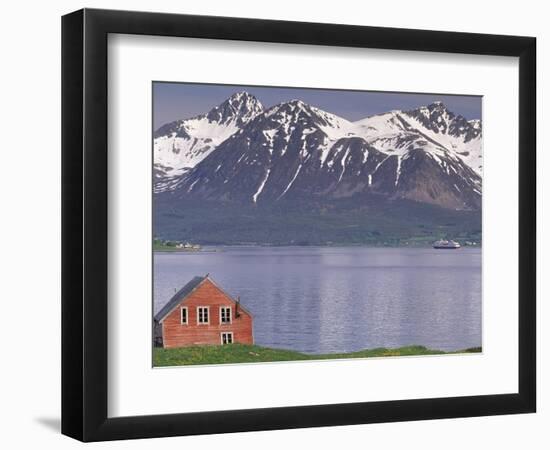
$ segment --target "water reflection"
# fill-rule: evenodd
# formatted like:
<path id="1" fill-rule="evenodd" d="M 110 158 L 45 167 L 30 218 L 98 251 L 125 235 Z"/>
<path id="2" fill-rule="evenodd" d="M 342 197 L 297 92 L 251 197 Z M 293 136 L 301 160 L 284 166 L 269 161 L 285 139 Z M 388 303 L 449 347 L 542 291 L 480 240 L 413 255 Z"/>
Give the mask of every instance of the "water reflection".
<path id="1" fill-rule="evenodd" d="M 481 345 L 481 250 L 464 248 L 456 251 L 442 251 L 427 249 L 332 248 L 290 247 L 284 248 L 234 247 L 211 253 L 155 253 L 154 299 L 156 312 L 170 298 L 174 291 L 196 275 L 208 273 L 226 290 L 234 296 L 240 296 L 242 303 L 254 314 L 254 336 L 256 344 L 313 353 L 344 352 L 377 347 L 393 347 L 414 344 L 445 350 L 454 350 Z"/>

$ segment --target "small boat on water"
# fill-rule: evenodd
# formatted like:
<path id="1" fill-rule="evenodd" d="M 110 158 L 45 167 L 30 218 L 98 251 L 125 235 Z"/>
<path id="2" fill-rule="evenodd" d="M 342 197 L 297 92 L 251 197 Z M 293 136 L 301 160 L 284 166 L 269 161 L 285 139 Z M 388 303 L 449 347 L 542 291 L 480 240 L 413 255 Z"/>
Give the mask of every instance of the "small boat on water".
<path id="1" fill-rule="evenodd" d="M 452 240 L 438 240 L 433 244 L 433 248 L 436 249 L 458 249 L 462 246 L 459 243 Z"/>

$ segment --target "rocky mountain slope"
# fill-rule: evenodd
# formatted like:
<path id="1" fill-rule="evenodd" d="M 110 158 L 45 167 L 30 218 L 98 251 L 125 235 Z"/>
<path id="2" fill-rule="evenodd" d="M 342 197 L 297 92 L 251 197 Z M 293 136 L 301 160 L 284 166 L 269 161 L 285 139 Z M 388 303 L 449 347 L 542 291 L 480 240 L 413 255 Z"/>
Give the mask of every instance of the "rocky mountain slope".
<path id="1" fill-rule="evenodd" d="M 279 206 L 285 202 L 336 202 L 343 199 L 352 207 L 371 195 L 391 201 L 404 200 L 433 205 L 447 209 L 476 211 L 481 208 L 482 130 L 481 121 L 470 121 L 449 111 L 441 102 L 409 111 L 393 111 L 352 122 L 298 100 L 289 101 L 265 109 L 256 98 L 244 91 L 234 95 L 205 115 L 164 125 L 154 133 L 155 193 L 163 195 L 163 202 L 200 201 Z"/>

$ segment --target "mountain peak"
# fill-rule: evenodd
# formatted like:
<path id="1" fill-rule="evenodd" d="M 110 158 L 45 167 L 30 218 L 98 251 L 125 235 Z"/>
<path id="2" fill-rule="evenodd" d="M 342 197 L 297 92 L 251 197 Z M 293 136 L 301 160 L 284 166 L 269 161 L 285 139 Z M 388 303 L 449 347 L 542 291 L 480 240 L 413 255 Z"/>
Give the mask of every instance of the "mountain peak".
<path id="1" fill-rule="evenodd" d="M 425 128 L 437 134 L 445 134 L 456 138 L 460 137 L 465 143 L 477 138 L 481 135 L 481 122 L 469 121 L 459 114 L 456 114 L 449 110 L 443 102 L 439 101 L 435 101 L 430 104 L 405 112 L 406 115 L 418 121 Z"/>
<path id="2" fill-rule="evenodd" d="M 244 90 L 233 93 L 226 101 L 233 102 L 253 101 L 259 103 L 259 101 L 255 96 Z"/>
<path id="3" fill-rule="evenodd" d="M 291 99 L 293 100 L 285 101 L 279 103 L 270 108 L 270 112 L 271 114 L 282 111 L 293 112 L 302 110 L 309 111 L 311 107 L 306 103 L 301 100 L 297 99 Z"/>
<path id="4" fill-rule="evenodd" d="M 306 103 L 299 99 L 293 99 L 285 103 L 294 107 L 306 107 L 310 106 L 306 104 Z"/>
<path id="5" fill-rule="evenodd" d="M 435 101 L 425 106 L 421 106 L 413 110 L 405 111 L 405 113 L 411 116 L 419 118 L 422 117 L 429 120 L 435 120 L 439 122 L 442 120 L 438 118 L 440 117 L 448 119 L 453 119 L 455 116 L 455 114 L 449 110 L 445 104 L 441 101 Z"/>
<path id="6" fill-rule="evenodd" d="M 428 110 L 433 112 L 434 111 L 441 111 L 441 112 L 445 111 L 449 111 L 446 105 L 441 101 L 435 101 L 430 104 L 427 107 Z"/>
<path id="7" fill-rule="evenodd" d="M 222 124 L 226 124 L 230 122 L 235 122 L 238 126 L 248 122 L 259 114 L 263 112 L 263 106 L 259 100 L 256 97 L 245 91 L 241 91 L 233 94 L 219 105 L 213 108 L 206 116 L 210 122 L 216 122 Z"/>
<path id="8" fill-rule="evenodd" d="M 266 117 L 271 117 L 275 120 L 280 121 L 290 121 L 294 120 L 299 116 L 311 116 L 312 112 L 311 107 L 306 103 L 300 100 L 296 99 L 291 100 L 282 102 L 271 107 L 266 113 Z"/>

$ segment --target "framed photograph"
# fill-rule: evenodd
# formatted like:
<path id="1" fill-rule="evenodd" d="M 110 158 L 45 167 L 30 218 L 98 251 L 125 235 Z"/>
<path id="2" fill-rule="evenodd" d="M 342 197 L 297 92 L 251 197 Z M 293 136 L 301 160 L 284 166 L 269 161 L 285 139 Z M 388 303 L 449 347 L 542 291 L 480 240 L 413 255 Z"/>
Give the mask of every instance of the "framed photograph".
<path id="1" fill-rule="evenodd" d="M 535 38 L 322 24 L 84 9 L 62 17 L 63 168 L 62 433 L 83 441 L 93 441 L 536 412 L 535 294 L 536 182 Z"/>

